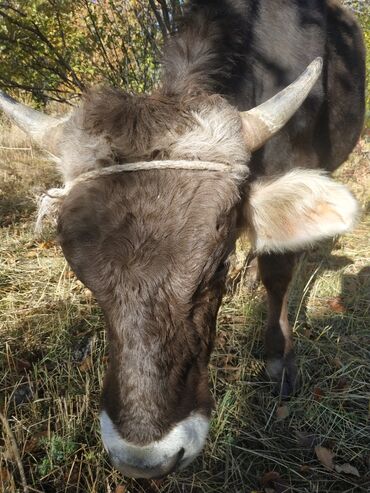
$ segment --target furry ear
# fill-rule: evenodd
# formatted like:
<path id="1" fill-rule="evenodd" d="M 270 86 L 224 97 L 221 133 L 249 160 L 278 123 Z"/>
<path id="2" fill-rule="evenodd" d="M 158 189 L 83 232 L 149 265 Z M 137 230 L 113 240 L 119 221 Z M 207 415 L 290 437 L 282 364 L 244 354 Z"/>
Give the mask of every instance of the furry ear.
<path id="1" fill-rule="evenodd" d="M 257 181 L 251 184 L 250 196 L 244 210 L 248 233 L 257 253 L 280 252 L 298 250 L 322 239 L 332 237 L 350 230 L 355 224 L 358 213 L 358 203 L 344 185 L 337 183 L 320 171 L 298 169 L 271 180 Z"/>

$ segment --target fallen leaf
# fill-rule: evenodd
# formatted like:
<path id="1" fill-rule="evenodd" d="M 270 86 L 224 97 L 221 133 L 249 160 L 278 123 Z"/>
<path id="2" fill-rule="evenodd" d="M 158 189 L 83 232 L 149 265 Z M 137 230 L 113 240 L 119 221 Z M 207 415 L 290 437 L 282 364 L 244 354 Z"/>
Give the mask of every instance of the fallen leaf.
<path id="1" fill-rule="evenodd" d="M 329 470 L 333 470 L 334 466 L 333 459 L 335 455 L 331 450 L 325 447 L 320 446 L 316 446 L 315 448 L 315 452 L 318 459 L 325 468 Z"/>
<path id="2" fill-rule="evenodd" d="M 329 300 L 328 301 L 328 305 L 334 313 L 343 313 L 345 312 L 345 308 L 343 304 L 343 301 L 341 297 L 336 297 Z"/>
<path id="3" fill-rule="evenodd" d="M 283 406 L 279 406 L 276 411 L 277 421 L 281 421 L 285 419 L 289 416 L 289 409 L 287 405 L 281 405 Z"/>
<path id="4" fill-rule="evenodd" d="M 92 358 L 91 356 L 87 356 L 82 362 L 79 366 L 80 371 L 83 373 L 88 371 L 92 368 L 93 364 Z"/>
<path id="5" fill-rule="evenodd" d="M 121 485 L 117 486 L 114 493 L 126 493 L 127 489 L 125 485 Z"/>
<path id="6" fill-rule="evenodd" d="M 11 478 L 11 475 L 8 469 L 4 467 L 0 467 L 0 482 L 9 482 Z"/>
<path id="7" fill-rule="evenodd" d="M 343 473 L 351 475 L 358 477 L 360 477 L 360 475 L 356 467 L 353 466 L 348 463 L 345 463 L 345 464 L 338 465 L 340 464 L 335 465 L 335 470 L 339 473 Z"/>
<path id="8" fill-rule="evenodd" d="M 306 464 L 301 464 L 300 468 L 300 472 L 304 474 L 306 474 L 311 471 L 311 469 L 310 465 Z"/>
<path id="9" fill-rule="evenodd" d="M 266 473 L 265 473 L 261 479 L 261 485 L 265 488 L 274 487 L 274 483 L 280 479 L 280 474 L 276 471 L 270 471 Z"/>
<path id="10" fill-rule="evenodd" d="M 55 246 L 55 243 L 52 241 L 43 241 L 38 244 L 38 248 L 41 249 L 50 249 Z"/>
<path id="11" fill-rule="evenodd" d="M 321 401 L 324 396 L 325 395 L 323 390 L 321 388 L 317 387 L 315 387 L 312 392 L 313 393 L 313 397 L 315 401 Z"/>

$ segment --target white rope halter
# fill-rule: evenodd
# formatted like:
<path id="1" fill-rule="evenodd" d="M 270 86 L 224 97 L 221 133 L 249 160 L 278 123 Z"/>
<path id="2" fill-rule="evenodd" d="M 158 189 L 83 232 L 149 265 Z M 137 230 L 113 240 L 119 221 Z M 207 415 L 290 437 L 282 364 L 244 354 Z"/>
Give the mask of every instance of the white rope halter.
<path id="1" fill-rule="evenodd" d="M 38 210 L 35 228 L 35 232 L 38 233 L 42 232 L 43 220 L 49 216 L 56 216 L 60 205 L 62 201 L 69 193 L 75 185 L 84 182 L 104 176 L 125 172 L 143 171 L 152 170 L 181 170 L 204 171 L 210 171 L 228 173 L 237 181 L 242 181 L 249 175 L 249 168 L 245 165 L 231 165 L 213 162 L 203 161 L 175 160 L 164 160 L 162 161 L 145 161 L 111 166 L 83 173 L 73 180 L 65 184 L 63 187 L 50 189 L 38 199 Z"/>

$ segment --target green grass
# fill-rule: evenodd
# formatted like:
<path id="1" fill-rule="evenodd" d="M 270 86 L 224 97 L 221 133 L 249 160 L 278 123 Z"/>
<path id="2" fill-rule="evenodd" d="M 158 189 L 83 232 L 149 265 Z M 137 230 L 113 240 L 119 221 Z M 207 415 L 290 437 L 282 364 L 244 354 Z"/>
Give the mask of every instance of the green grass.
<path id="1" fill-rule="evenodd" d="M 203 454 L 188 469 L 161 482 L 127 481 L 111 467 L 100 441 L 98 417 L 99 395 L 106 363 L 105 334 L 102 316 L 91 295 L 69 270 L 50 232 L 43 239 L 36 239 L 33 232 L 35 205 L 34 195 L 55 183 L 56 173 L 37 150 L 8 150 L 0 148 L 0 372 L 0 409 L 12 430 L 30 491 L 57 492 L 115 492 L 117 486 L 126 486 L 116 492 L 207 493 L 296 492 L 337 493 L 370 491 L 370 275 L 370 217 L 365 212 L 355 231 L 335 241 L 318 246 L 300 260 L 291 289 L 290 316 L 294 329 L 301 381 L 300 392 L 287 403 L 288 417 L 278 420 L 279 397 L 274 397 L 263 373 L 262 338 L 265 316 L 264 289 L 260 286 L 252 291 L 243 280 L 232 294 L 226 296 L 219 315 L 217 343 L 211 362 L 211 387 L 217 402 L 209 438 Z M 370 146 L 362 143 L 338 175 L 355 193 L 365 210 L 369 210 L 367 182 Z M 0 492 L 24 492 L 10 435 L 4 427 L 0 441 Z M 337 464 L 350 464 L 357 468 L 360 477 L 325 469 L 315 456 L 314 445 L 322 445 L 334 451 Z M 9 147 L 30 147 L 28 140 L 3 126 L 1 142 Z M 239 244 L 239 256 L 243 259 L 243 251 Z"/>

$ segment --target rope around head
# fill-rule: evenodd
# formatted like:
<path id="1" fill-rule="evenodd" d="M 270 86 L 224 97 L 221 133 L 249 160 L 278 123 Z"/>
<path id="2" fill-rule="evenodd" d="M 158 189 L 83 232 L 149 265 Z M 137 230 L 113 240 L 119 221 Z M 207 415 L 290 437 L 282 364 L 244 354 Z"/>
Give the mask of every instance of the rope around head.
<path id="1" fill-rule="evenodd" d="M 166 160 L 162 161 L 145 161 L 111 166 L 83 173 L 73 180 L 65 184 L 63 187 L 50 189 L 38 199 L 38 209 L 35 227 L 35 233 L 41 233 L 44 219 L 49 216 L 56 218 L 59 207 L 62 201 L 69 193 L 75 185 L 84 182 L 104 176 L 124 172 L 128 172 L 154 170 L 174 170 L 211 171 L 228 173 L 238 181 L 242 181 L 248 176 L 249 172 L 248 166 L 244 165 L 229 165 L 221 163 L 202 161 L 176 160 Z"/>

